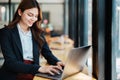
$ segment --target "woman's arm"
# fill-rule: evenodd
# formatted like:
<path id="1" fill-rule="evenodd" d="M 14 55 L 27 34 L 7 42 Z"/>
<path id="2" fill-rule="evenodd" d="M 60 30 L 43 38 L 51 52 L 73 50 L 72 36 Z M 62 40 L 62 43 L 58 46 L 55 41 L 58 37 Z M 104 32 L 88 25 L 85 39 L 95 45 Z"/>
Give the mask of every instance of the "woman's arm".
<path id="1" fill-rule="evenodd" d="M 52 65 L 56 65 L 57 62 L 61 60 L 58 60 L 52 53 L 48 46 L 47 42 L 45 42 L 42 48 L 42 52 L 41 50 L 43 56 L 44 56 L 48 63 Z"/>
<path id="2" fill-rule="evenodd" d="M 54 56 L 51 51 L 49 47 L 43 34 L 41 36 L 45 42 L 44 43 L 41 50 L 42 55 L 43 55 L 49 64 L 53 65 L 57 65 L 57 62 L 61 61 L 57 59 L 58 58 Z"/>

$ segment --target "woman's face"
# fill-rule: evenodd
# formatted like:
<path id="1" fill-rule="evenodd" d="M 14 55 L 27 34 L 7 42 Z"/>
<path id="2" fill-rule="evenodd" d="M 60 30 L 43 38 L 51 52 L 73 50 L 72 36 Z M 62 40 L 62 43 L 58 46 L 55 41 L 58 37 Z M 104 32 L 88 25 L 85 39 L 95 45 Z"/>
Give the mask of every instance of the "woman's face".
<path id="1" fill-rule="evenodd" d="M 30 27 L 34 24 L 33 23 L 37 21 L 38 19 L 38 9 L 36 8 L 30 8 L 32 9 L 27 9 L 23 12 L 22 13 L 20 9 L 18 12 L 21 17 L 20 23 L 25 26 Z"/>

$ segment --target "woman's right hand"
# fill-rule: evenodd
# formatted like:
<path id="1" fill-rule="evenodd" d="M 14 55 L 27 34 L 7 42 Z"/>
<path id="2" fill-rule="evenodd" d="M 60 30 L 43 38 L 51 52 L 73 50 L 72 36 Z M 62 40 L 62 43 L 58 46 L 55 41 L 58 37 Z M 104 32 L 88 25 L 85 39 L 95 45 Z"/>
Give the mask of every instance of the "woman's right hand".
<path id="1" fill-rule="evenodd" d="M 51 65 L 49 66 L 43 66 L 38 69 L 39 72 L 44 73 L 48 73 L 52 75 L 56 74 L 60 74 L 59 71 L 61 70 L 62 72 L 62 70 L 59 66 L 55 66 Z"/>

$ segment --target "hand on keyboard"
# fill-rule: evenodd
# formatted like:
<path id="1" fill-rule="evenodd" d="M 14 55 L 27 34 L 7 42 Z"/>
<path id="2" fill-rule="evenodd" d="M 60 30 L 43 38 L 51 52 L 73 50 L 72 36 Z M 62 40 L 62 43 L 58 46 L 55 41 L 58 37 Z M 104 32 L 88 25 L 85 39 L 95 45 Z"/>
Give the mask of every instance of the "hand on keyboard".
<path id="1" fill-rule="evenodd" d="M 52 75 L 59 74 L 60 74 L 60 70 L 62 72 L 63 71 L 62 68 L 58 67 L 60 66 L 55 66 L 52 65 L 48 66 L 44 66 L 40 67 L 38 71 L 42 73 L 48 73 Z"/>

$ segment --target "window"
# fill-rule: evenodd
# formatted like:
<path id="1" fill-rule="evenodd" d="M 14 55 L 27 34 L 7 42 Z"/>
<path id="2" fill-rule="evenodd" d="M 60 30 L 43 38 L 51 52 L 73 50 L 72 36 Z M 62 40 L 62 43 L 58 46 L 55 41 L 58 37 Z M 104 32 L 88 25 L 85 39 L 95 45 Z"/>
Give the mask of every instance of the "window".
<path id="1" fill-rule="evenodd" d="M 116 10 L 114 14 L 115 14 L 115 18 L 116 24 L 115 25 L 117 26 L 112 26 L 116 29 L 113 29 L 113 36 L 114 34 L 113 39 L 113 43 L 114 47 L 113 45 L 114 49 L 113 50 L 115 54 L 116 60 L 116 69 L 115 67 L 116 71 L 117 80 L 120 80 L 120 0 L 116 0 L 115 6 L 116 4 L 115 9 Z"/>
<path id="2" fill-rule="evenodd" d="M 8 17 L 9 14 L 8 9 L 8 5 L 0 5 L 0 27 L 1 25 L 0 29 L 8 20 L 9 22 L 9 15 Z"/>
<path id="3" fill-rule="evenodd" d="M 88 16 L 88 45 L 92 45 L 92 0 L 88 0 L 88 14 L 87 12 Z M 88 59 L 88 68 L 91 75 L 92 73 L 92 48 L 90 52 L 90 57 Z"/>
<path id="4" fill-rule="evenodd" d="M 44 17 L 45 19 L 45 15 L 47 16 L 49 20 L 48 21 L 49 23 L 53 25 L 54 30 L 58 32 L 59 34 L 59 32 L 62 33 L 63 33 L 64 23 L 63 24 L 64 20 L 64 14 L 63 10 L 64 12 L 63 8 L 64 10 L 63 6 L 64 8 L 63 4 L 59 3 L 55 4 L 57 3 L 48 3 L 44 4 L 46 3 L 41 3 L 40 6 L 42 10 L 43 14 L 43 19 Z M 44 14 L 45 13 L 47 12 L 49 14 Z"/>

